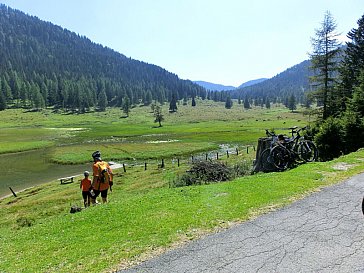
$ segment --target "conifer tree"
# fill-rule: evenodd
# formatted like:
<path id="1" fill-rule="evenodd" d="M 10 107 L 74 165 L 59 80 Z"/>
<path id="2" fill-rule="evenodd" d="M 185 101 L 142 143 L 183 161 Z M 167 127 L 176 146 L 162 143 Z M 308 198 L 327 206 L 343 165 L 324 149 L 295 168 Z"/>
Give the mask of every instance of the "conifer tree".
<path id="1" fill-rule="evenodd" d="M 315 37 L 311 38 L 311 40 L 313 51 L 310 55 L 311 59 L 312 67 L 311 67 L 315 74 L 310 79 L 313 85 L 316 89 L 313 94 L 319 104 L 322 104 L 323 108 L 322 113 L 322 117 L 324 120 L 334 113 L 337 108 L 337 95 L 334 88 L 335 79 L 338 68 L 338 62 L 337 58 L 340 44 L 337 39 L 339 35 L 336 31 L 337 26 L 334 19 L 329 11 L 327 11 L 321 24 L 320 28 L 315 30 Z"/>
<path id="2" fill-rule="evenodd" d="M 145 94 L 144 101 L 144 105 L 147 106 L 151 104 L 153 99 L 152 96 L 152 94 L 150 90 L 148 90 Z"/>
<path id="3" fill-rule="evenodd" d="M 6 100 L 4 95 L 2 91 L 0 89 L 0 111 L 2 111 L 6 109 L 7 107 Z"/>
<path id="4" fill-rule="evenodd" d="M 244 102 L 244 109 L 250 109 L 251 108 L 248 97 L 245 97 Z"/>
<path id="5" fill-rule="evenodd" d="M 170 112 L 176 112 L 177 110 L 177 102 L 176 95 L 177 94 L 173 93 L 171 99 L 169 109 Z"/>
<path id="6" fill-rule="evenodd" d="M 289 98 L 288 100 L 288 104 L 287 107 L 293 112 L 296 108 L 296 99 L 293 93 Z"/>
<path id="7" fill-rule="evenodd" d="M 197 106 L 196 105 L 195 97 L 192 97 L 192 105 L 191 103 L 192 107 L 193 107 Z"/>
<path id="8" fill-rule="evenodd" d="M 225 108 L 227 109 L 231 109 L 233 105 L 233 102 L 230 96 L 228 95 L 226 98 L 225 104 Z"/>
<path id="9" fill-rule="evenodd" d="M 106 110 L 107 102 L 107 98 L 106 94 L 105 89 L 101 89 L 101 90 L 98 96 L 98 103 L 97 105 L 100 111 L 104 111 Z"/>
<path id="10" fill-rule="evenodd" d="M 347 36 L 350 40 L 350 41 L 346 43 L 347 47 L 346 47 L 342 65 L 340 68 L 340 80 L 339 89 L 341 93 L 341 110 L 346 110 L 348 101 L 353 97 L 355 91 L 363 85 L 364 61 L 364 15 L 357 21 L 358 27 L 353 29 L 349 32 Z M 356 97 L 359 95 L 361 94 L 357 94 Z"/>
<path id="11" fill-rule="evenodd" d="M 122 105 L 122 109 L 123 111 L 126 115 L 128 118 L 130 110 L 131 106 L 131 102 L 128 96 L 127 95 L 123 98 Z"/>

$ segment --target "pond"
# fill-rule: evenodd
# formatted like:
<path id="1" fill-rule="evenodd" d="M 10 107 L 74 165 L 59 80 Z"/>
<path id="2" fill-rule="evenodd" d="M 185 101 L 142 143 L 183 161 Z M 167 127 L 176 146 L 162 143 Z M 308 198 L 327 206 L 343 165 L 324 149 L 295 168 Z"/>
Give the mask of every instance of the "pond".
<path id="1" fill-rule="evenodd" d="M 64 177 L 81 174 L 86 170 L 91 171 L 91 163 L 79 165 L 64 165 L 54 164 L 49 161 L 49 155 L 51 151 L 46 149 L 41 150 L 36 150 L 18 153 L 0 155 L 0 166 L 2 166 L 0 182 L 0 198 L 10 194 L 11 194 L 10 187 L 16 192 L 37 185 L 55 180 Z M 59 183 L 58 181 L 54 183 Z"/>

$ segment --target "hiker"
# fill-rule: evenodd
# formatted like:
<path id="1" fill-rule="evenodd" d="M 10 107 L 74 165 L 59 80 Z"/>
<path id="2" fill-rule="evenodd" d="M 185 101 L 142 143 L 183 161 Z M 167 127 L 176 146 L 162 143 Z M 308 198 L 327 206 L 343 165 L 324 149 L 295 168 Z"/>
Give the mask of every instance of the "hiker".
<path id="1" fill-rule="evenodd" d="M 103 203 L 107 203 L 107 197 L 109 186 L 111 190 L 111 188 L 113 184 L 113 175 L 112 170 L 107 162 L 102 161 L 101 156 L 101 152 L 97 151 L 92 154 L 92 156 L 94 161 L 93 168 L 93 178 L 91 186 L 92 190 L 93 188 L 94 196 L 91 196 L 91 200 L 92 204 L 96 204 L 96 199 L 101 192 L 101 196 Z"/>
<path id="2" fill-rule="evenodd" d="M 90 206 L 91 194 L 90 192 L 91 188 L 91 181 L 89 178 L 89 172 L 87 171 L 84 172 L 84 177 L 81 181 L 80 186 L 81 191 L 82 189 L 82 195 L 84 202 L 84 204 L 85 208 L 89 206 Z"/>

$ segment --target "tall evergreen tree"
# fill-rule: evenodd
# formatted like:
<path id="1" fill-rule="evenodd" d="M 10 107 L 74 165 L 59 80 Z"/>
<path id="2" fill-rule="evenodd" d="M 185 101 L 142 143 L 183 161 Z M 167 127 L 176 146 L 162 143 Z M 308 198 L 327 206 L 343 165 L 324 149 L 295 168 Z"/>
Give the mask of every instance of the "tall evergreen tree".
<path id="1" fill-rule="evenodd" d="M 361 80 L 364 69 L 364 15 L 357 21 L 358 27 L 351 30 L 346 36 L 351 40 L 346 43 L 346 48 L 345 50 L 342 64 L 340 68 L 340 80 L 339 89 L 341 93 L 341 110 L 345 110 L 347 105 L 348 100 L 352 97 L 356 87 L 362 84 Z"/>
<path id="2" fill-rule="evenodd" d="M 9 102 L 13 99 L 10 86 L 9 85 L 5 77 L 4 77 L 2 81 L 1 82 L 1 92 L 2 90 L 4 97 L 5 95 L 5 99 Z"/>
<path id="3" fill-rule="evenodd" d="M 316 89 L 313 94 L 316 99 L 323 106 L 322 117 L 324 120 L 337 111 L 337 95 L 334 88 L 335 79 L 338 68 L 338 60 L 337 60 L 340 44 L 337 39 L 339 35 L 336 31 L 337 26 L 334 19 L 329 11 L 327 11 L 321 24 L 320 28 L 315 30 L 315 37 L 311 38 L 311 40 L 313 51 L 310 55 L 311 59 L 312 67 L 314 74 L 310 79 L 313 85 Z"/>
<path id="4" fill-rule="evenodd" d="M 195 97 L 192 97 L 192 104 L 191 102 L 192 107 L 195 107 L 196 105 Z"/>
<path id="5" fill-rule="evenodd" d="M 7 107 L 6 100 L 4 95 L 2 91 L 0 89 L 0 111 L 2 111 L 6 109 Z"/>
<path id="6" fill-rule="evenodd" d="M 269 109 L 271 108 L 270 100 L 267 96 L 265 103 L 266 108 Z"/>
<path id="7" fill-rule="evenodd" d="M 100 111 L 104 111 L 106 110 L 107 102 L 108 104 L 107 99 L 106 93 L 104 89 L 101 89 L 101 90 L 98 96 L 98 103 L 97 105 Z"/>
<path id="8" fill-rule="evenodd" d="M 230 96 L 229 95 L 226 97 L 225 104 L 225 108 L 227 109 L 231 109 L 233 105 L 233 102 Z"/>
<path id="9" fill-rule="evenodd" d="M 131 106 L 131 102 L 128 96 L 127 95 L 123 98 L 122 105 L 122 109 L 123 111 L 126 115 L 128 118 L 130 110 Z"/>
<path id="10" fill-rule="evenodd" d="M 143 102 L 145 106 L 147 106 L 151 104 L 153 99 L 152 96 L 152 94 L 150 90 L 146 91 L 145 94 L 144 100 Z"/>
<path id="11" fill-rule="evenodd" d="M 354 87 L 354 90 L 353 95 L 348 108 L 352 111 L 357 114 L 359 118 L 363 118 L 364 116 L 364 70 L 363 68 L 362 72 L 358 78 L 358 86 Z"/>
<path id="12" fill-rule="evenodd" d="M 249 102 L 249 98 L 247 97 L 245 97 L 244 102 L 244 109 L 250 109 L 251 107 Z"/>
<path id="13" fill-rule="evenodd" d="M 176 112 L 177 110 L 177 100 L 176 95 L 177 94 L 173 93 L 171 99 L 169 109 L 170 112 Z"/>
<path id="14" fill-rule="evenodd" d="M 296 108 L 296 99 L 293 93 L 289 98 L 288 101 L 288 105 L 287 107 L 293 112 Z"/>

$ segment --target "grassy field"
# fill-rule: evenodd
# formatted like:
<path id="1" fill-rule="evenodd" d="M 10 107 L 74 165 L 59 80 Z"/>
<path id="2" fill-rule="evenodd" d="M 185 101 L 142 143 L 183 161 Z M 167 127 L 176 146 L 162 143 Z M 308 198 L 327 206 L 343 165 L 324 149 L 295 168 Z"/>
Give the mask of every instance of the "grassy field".
<path id="1" fill-rule="evenodd" d="M 225 109 L 223 103 L 217 103 L 209 101 L 198 101 L 197 107 L 186 106 L 180 105 L 177 113 L 168 113 L 168 105 L 162 106 L 165 119 L 161 128 L 156 126 L 150 107 L 139 107 L 133 108 L 128 118 L 124 118 L 120 109 L 109 109 L 105 112 L 94 112 L 77 115 L 73 115 L 62 113 L 53 113 L 50 109 L 37 112 L 24 112 L 20 110 L 8 110 L 0 112 L 1 123 L 0 148 L 0 154 L 53 147 L 55 152 L 52 161 L 62 164 L 71 164 L 84 163 L 90 161 L 90 151 L 102 148 L 105 159 L 112 160 L 157 158 L 163 155 L 170 157 L 177 155 L 185 155 L 216 149 L 219 144 L 254 145 L 259 137 L 264 136 L 264 128 L 274 128 L 288 134 L 287 128 L 295 125 L 300 126 L 307 125 L 307 118 L 300 113 L 290 113 L 286 108 L 276 107 L 269 109 L 256 108 L 246 111 L 241 105 L 235 104 L 232 109 Z"/>
<path id="2" fill-rule="evenodd" d="M 261 174 L 238 178 L 229 182 L 200 186 L 177 188 L 169 186 L 190 167 L 187 160 L 182 160 L 180 168 L 170 160 L 164 170 L 153 164 L 145 171 L 143 166 L 136 165 L 125 173 L 121 170 L 116 170 L 114 191 L 110 194 L 109 203 L 92 207 L 75 214 L 68 213 L 72 205 L 81 206 L 82 201 L 78 183 L 62 185 L 55 181 L 28 189 L 18 194 L 17 198 L 11 197 L 0 200 L 0 256 L 0 272 L 107 272 L 127 265 L 208 233 L 251 218 L 275 208 L 280 207 L 324 186 L 337 182 L 361 171 L 364 164 L 364 151 L 331 162 L 307 164 L 283 173 Z M 269 128 L 281 133 L 288 133 L 291 126 L 303 126 L 308 124 L 307 117 L 298 112 L 292 113 L 280 106 L 269 109 L 255 108 L 247 111 L 237 104 L 231 109 L 225 109 L 224 104 L 198 100 L 198 107 L 180 105 L 177 113 L 168 113 L 168 106 L 163 106 L 164 120 L 163 127 L 157 128 L 149 107 L 137 107 L 132 109 L 129 118 L 124 118 L 120 109 L 109 109 L 105 112 L 95 112 L 78 115 L 70 115 L 62 113 L 53 113 L 49 110 L 24 113 L 20 110 L 8 110 L 0 112 L 1 123 L 0 154 L 43 148 L 52 150 L 52 161 L 62 164 L 72 164 L 89 162 L 91 152 L 101 149 L 104 159 L 119 161 L 131 159 L 156 161 L 162 157 L 171 159 L 177 156 L 185 156 L 215 149 L 222 144 L 242 148 L 257 144 L 257 139 L 264 136 L 264 129 Z M 242 153 L 219 159 L 230 164 L 254 159 L 254 154 Z M 344 162 L 351 167 L 344 171 L 333 168 L 340 162 Z"/>
<path id="3" fill-rule="evenodd" d="M 61 185 L 56 181 L 24 191 L 16 198 L 7 198 L 0 201 L 0 216 L 2 220 L 0 224 L 0 272 L 106 272 L 129 265 L 136 261 L 152 256 L 205 234 L 227 227 L 235 223 L 247 220 L 287 204 L 325 186 L 338 182 L 362 171 L 364 167 L 364 150 L 357 152 L 326 163 L 310 163 L 282 173 L 259 174 L 239 178 L 229 182 L 199 186 L 176 188 L 167 187 L 170 181 L 187 169 L 186 164 L 177 168 L 175 164 L 165 169 L 151 168 L 146 171 L 141 167 L 132 169 L 125 173 L 120 170 L 116 172 L 114 189 L 109 198 L 109 203 L 92 207 L 75 214 L 69 214 L 70 206 L 76 204 L 81 205 L 81 197 L 77 183 Z"/>

